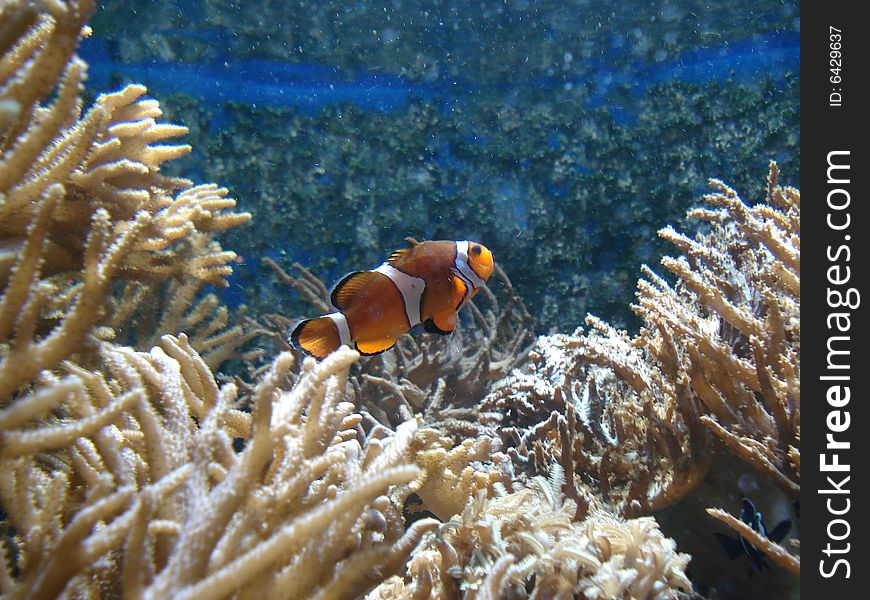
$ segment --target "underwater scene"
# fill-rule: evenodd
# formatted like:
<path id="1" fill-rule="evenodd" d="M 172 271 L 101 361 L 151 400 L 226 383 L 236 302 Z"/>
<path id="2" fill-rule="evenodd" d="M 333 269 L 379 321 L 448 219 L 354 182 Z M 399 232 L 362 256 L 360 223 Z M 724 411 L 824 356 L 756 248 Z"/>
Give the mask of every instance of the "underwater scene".
<path id="1" fill-rule="evenodd" d="M 0 581 L 2 598 L 731 599 L 791 599 L 800 597 L 800 13 L 797 1 L 446 1 L 0 0 Z"/>

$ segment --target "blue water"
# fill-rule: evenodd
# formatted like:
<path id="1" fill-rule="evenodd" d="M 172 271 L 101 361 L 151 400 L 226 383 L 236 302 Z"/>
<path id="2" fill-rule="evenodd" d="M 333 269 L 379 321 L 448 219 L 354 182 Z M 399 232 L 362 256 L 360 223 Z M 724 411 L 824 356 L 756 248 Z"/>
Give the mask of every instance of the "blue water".
<path id="1" fill-rule="evenodd" d="M 106 5 L 107 17 L 82 44 L 81 55 L 89 64 L 89 90 L 113 90 L 122 82 L 142 82 L 166 109 L 168 120 L 191 125 L 192 156 L 167 166 L 196 181 L 220 181 L 256 219 L 226 245 L 244 256 L 223 295 L 227 303 L 275 304 L 258 259 L 269 255 L 287 269 L 294 260 L 312 268 L 329 284 L 348 270 L 363 268 L 401 243 L 403 236 L 469 238 L 489 242 L 533 310 L 557 293 L 564 303 L 540 318 L 564 329 L 576 326 L 588 310 L 626 319 L 639 264 L 657 264 L 662 249 L 654 231 L 678 220 L 705 189 L 707 177 L 721 177 L 751 197 L 761 188 L 768 158 L 782 158 L 785 168 L 797 172 L 795 88 L 800 61 L 798 6 L 772 2 L 706 4 L 693 0 L 611 4 L 600 0 L 482 0 L 472 3 L 450 0 L 414 5 L 402 2 L 308 2 L 163 0 L 147 6 Z M 568 253 L 538 250 L 556 240 Z"/>
<path id="2" fill-rule="evenodd" d="M 351 103 L 365 110 L 391 111 L 404 107 L 411 97 L 450 103 L 466 96 L 491 91 L 471 81 L 451 79 L 429 85 L 408 81 L 400 76 L 370 71 L 344 72 L 328 65 L 270 60 L 224 60 L 203 64 L 189 64 L 154 61 L 121 64 L 113 59 L 104 39 L 94 36 L 84 42 L 80 53 L 89 64 L 89 83 L 96 89 L 109 89 L 113 75 L 122 75 L 126 80 L 144 83 L 156 95 L 182 93 L 201 98 L 208 98 L 212 103 L 235 102 L 261 106 L 292 107 L 313 113 L 329 105 Z M 595 91 L 588 99 L 588 107 L 608 106 L 609 95 L 620 86 L 629 86 L 633 95 L 640 96 L 653 84 L 671 81 L 699 84 L 727 79 L 739 83 L 753 83 L 769 80 L 780 83 L 787 74 L 799 71 L 799 34 L 795 32 L 773 32 L 745 40 L 684 51 L 676 59 L 655 63 L 632 62 L 615 63 L 609 55 L 591 62 L 588 66 L 590 73 L 582 80 L 556 77 L 514 82 L 514 86 L 548 89 L 594 85 Z M 610 106 L 618 119 L 630 121 L 633 115 L 623 106 Z M 201 33 L 205 37 L 220 35 Z"/>
<path id="3" fill-rule="evenodd" d="M 183 93 L 199 98 L 207 98 L 214 103 L 237 102 L 251 105 L 301 108 L 307 111 L 315 111 L 327 105 L 350 102 L 364 109 L 393 110 L 405 105 L 411 93 L 429 99 L 435 92 L 419 87 L 413 88 L 399 77 L 374 73 L 341 74 L 337 69 L 314 64 L 261 60 L 233 61 L 194 65 L 154 61 L 122 64 L 112 60 L 104 42 L 98 38 L 85 42 L 80 53 L 90 66 L 89 79 L 92 86 L 100 89 L 109 87 L 114 74 L 122 74 L 125 80 L 143 82 L 153 94 Z"/>

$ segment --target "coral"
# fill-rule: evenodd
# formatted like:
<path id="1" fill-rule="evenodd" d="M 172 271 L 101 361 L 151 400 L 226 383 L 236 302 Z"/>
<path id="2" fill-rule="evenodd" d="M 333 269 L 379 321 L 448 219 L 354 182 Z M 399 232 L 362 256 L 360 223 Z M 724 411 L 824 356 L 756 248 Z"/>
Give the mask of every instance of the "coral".
<path id="1" fill-rule="evenodd" d="M 423 520 L 405 533 L 401 513 L 402 499 L 382 495 L 389 485 L 409 482 L 417 476 L 418 469 L 403 464 L 414 429 L 411 423 L 390 440 L 360 447 L 354 427 L 360 421 L 350 404 L 342 401 L 348 367 L 358 357 L 353 351 L 341 351 L 318 365 L 308 360 L 295 387 L 277 398 L 261 387 L 255 393 L 253 415 L 230 411 L 231 389 L 224 388 L 219 401 L 227 415 L 206 415 L 201 430 L 206 439 L 192 445 L 195 470 L 184 496 L 188 499 L 177 547 L 163 571 L 157 574 L 149 592 L 154 597 L 223 597 L 241 588 L 284 597 L 309 597 L 316 592 L 323 597 L 339 597 L 379 580 L 376 570 L 397 559 L 391 554 L 409 551 L 418 536 L 434 524 Z M 264 381 L 275 385 L 285 378 L 293 360 L 289 355 L 281 355 Z M 231 450 L 233 434 L 246 434 L 245 449 L 237 455 Z"/>
<path id="2" fill-rule="evenodd" d="M 524 488 L 509 494 L 503 487 L 496 487 L 494 497 L 487 499 L 485 492 L 479 492 L 462 513 L 425 536 L 408 563 L 408 582 L 396 577 L 383 583 L 368 596 L 369 600 L 393 598 L 569 598 L 612 599 L 679 598 L 693 589 L 684 572 L 689 556 L 676 553 L 674 542 L 662 535 L 653 519 L 648 517 L 626 520 L 601 511 L 594 512 L 581 522 L 573 519 L 576 509 L 573 502 L 561 494 L 561 471 L 557 465 L 550 480 L 537 476 Z"/>
<path id="3" fill-rule="evenodd" d="M 676 400 L 686 395 L 659 370 L 651 367 L 640 350 L 633 347 L 627 335 L 593 318 L 587 320 L 594 327 L 588 334 L 579 329 L 574 335 L 555 335 L 538 337 L 528 366 L 497 383 L 482 404 L 482 410 L 504 416 L 499 432 L 519 471 L 530 473 L 548 472 L 550 463 L 557 462 L 575 477 L 567 477 L 565 491 L 577 504 L 580 518 L 585 515 L 590 505 L 604 502 L 616 515 L 643 515 L 674 502 L 701 480 L 706 472 L 705 435 L 691 437 Z"/>
<path id="4" fill-rule="evenodd" d="M 119 589 L 147 597 L 224 597 L 238 591 L 254 590 L 283 597 L 340 596 L 379 581 L 374 569 L 395 570 L 421 534 L 435 524 L 424 519 L 405 531 L 401 515 L 402 498 L 383 495 L 391 484 L 407 483 L 418 477 L 419 469 L 405 464 L 414 429 L 411 422 L 388 440 L 360 446 L 354 429 L 360 418 L 343 399 L 347 370 L 358 355 L 347 349 L 318 365 L 307 361 L 302 376 L 290 391 L 281 392 L 294 357 L 281 354 L 252 394 L 252 412 L 239 411 L 236 387 L 230 383 L 219 390 L 210 371 L 186 339 L 167 336 L 147 354 L 104 343 L 101 349 L 106 372 L 92 372 L 69 364 L 66 378 L 49 378 L 27 406 L 21 402 L 3 413 L 0 494 L 17 550 L 7 554 L 4 579 L 9 597 L 48 597 L 64 591 L 74 596 L 97 597 L 101 590 Z M 35 401 L 81 416 L 77 422 L 49 422 L 36 429 L 14 430 Z M 244 439 L 244 448 L 236 452 L 233 439 Z"/>
<path id="5" fill-rule="evenodd" d="M 420 500 L 419 511 L 426 510 L 444 520 L 463 512 L 470 498 L 474 498 L 479 491 L 489 492 L 498 484 L 508 486 L 515 478 L 511 462 L 507 456 L 497 451 L 499 440 L 486 436 L 468 439 L 454 446 L 450 439 L 442 436 L 438 429 L 426 428 L 419 431 L 413 443 L 416 464 L 424 471 L 414 483 L 412 489 Z"/>
<path id="6" fill-rule="evenodd" d="M 176 305 L 186 305 L 205 284 L 224 285 L 236 255 L 222 250 L 213 239 L 215 233 L 249 221 L 251 214 L 229 212 L 236 205 L 224 189 L 211 185 L 193 187 L 189 180 L 162 175 L 162 164 L 189 152 L 190 146 L 165 143 L 187 132 L 186 128 L 156 122 L 162 111 L 156 101 L 144 98 L 145 87 L 131 84 L 117 92 L 99 96 L 93 106 L 82 115 L 81 87 L 87 67 L 74 51 L 80 36 L 89 34 L 84 22 L 94 6 L 92 2 L 55 2 L 34 5 L 8 1 L 1 10 L 11 26 L 3 31 L 8 49 L 0 62 L 0 98 L 13 112 L 0 135 L 0 340 L 12 335 L 14 344 L 0 348 L 0 372 L 5 375 L 0 397 L 28 382 L 38 372 L 73 354 L 89 351 L 85 334 L 96 324 L 113 326 L 100 332 L 100 337 L 129 337 L 125 330 L 135 328 L 141 348 L 155 342 L 162 333 L 179 331 L 176 321 L 155 322 L 151 331 L 138 310 L 163 287 L 183 287 L 187 292 Z M 216 315 L 200 348 L 217 350 L 220 358 L 249 339 L 241 329 L 228 329 L 218 341 L 211 337 L 227 323 Z M 39 103 L 50 97 L 48 107 Z"/>
<path id="7" fill-rule="evenodd" d="M 733 451 L 795 498 L 799 498 L 800 366 L 800 195 L 796 189 L 778 186 L 778 167 L 772 163 L 768 180 L 768 202 L 748 208 L 733 190 L 718 181 L 712 182 L 719 191 L 704 198 L 717 210 L 697 209 L 689 215 L 710 222 L 712 231 L 692 240 L 668 227 L 659 233 L 682 250 L 682 258 L 663 258 L 663 263 L 682 283 L 676 290 L 647 270 L 648 280 L 640 281 L 637 310 L 649 326 L 642 334 L 643 344 L 665 369 L 675 370 L 691 382 L 692 390 L 704 405 L 703 423 Z"/>
<path id="8" fill-rule="evenodd" d="M 568 472 L 564 492 L 578 503 L 578 517 L 600 500 L 620 515 L 644 514 L 676 503 L 704 480 L 712 457 L 711 435 L 792 498 L 799 498 L 800 432 L 799 191 L 778 185 L 778 167 L 771 162 L 766 203 L 750 207 L 720 181 L 711 182 L 718 192 L 704 197 L 712 209 L 694 209 L 688 215 L 706 221 L 710 228 L 692 239 L 668 227 L 659 232 L 683 253 L 679 258 L 666 257 L 661 261 L 678 279 L 674 286 L 645 266 L 634 309 L 646 324 L 634 338 L 591 316 L 586 321 L 592 330 L 538 338 L 529 365 L 497 384 L 481 406 L 486 411 L 505 415 L 500 435 L 519 472 L 541 473 L 557 462 Z M 795 572 L 799 560 L 771 541 L 760 547 Z"/>
<path id="9" fill-rule="evenodd" d="M 188 146 L 163 144 L 186 129 L 157 123 L 161 108 L 136 84 L 100 97 L 84 115 L 79 91 L 87 68 L 74 52 L 93 3 L 52 1 L 41 3 L 5 2 L 0 9 L 0 103 L 0 403 L 0 496 L 3 534 L 0 592 L 9 598 L 70 596 L 215 597 L 266 592 L 276 597 L 342 597 L 378 583 L 384 575 L 397 571 L 419 537 L 436 523 L 423 519 L 406 529 L 402 514 L 405 489 L 421 475 L 412 457 L 414 421 L 372 439 L 359 438 L 362 418 L 344 398 L 353 351 L 339 352 L 321 364 L 303 363 L 292 387 L 288 376 L 295 359 L 289 354 L 279 355 L 257 385 L 242 395 L 233 383 L 219 389 L 211 368 L 231 356 L 251 332 L 228 327 L 228 312 L 200 292 L 203 284 L 224 285 L 236 254 L 222 250 L 212 235 L 250 220 L 250 214 L 229 212 L 236 205 L 223 189 L 161 174 L 161 164 L 188 152 Z M 192 335 L 160 335 L 188 329 Z"/>
<path id="10" fill-rule="evenodd" d="M 733 453 L 796 501 L 800 499 L 800 195 L 797 189 L 778 185 L 778 165 L 770 163 L 766 202 L 750 207 L 731 189 L 718 180 L 711 181 L 718 191 L 704 198 L 715 209 L 696 209 L 689 215 L 710 222 L 710 231 L 691 240 L 668 227 L 659 233 L 684 253 L 679 259 L 666 258 L 661 262 L 680 279 L 676 289 L 647 269 L 648 280 L 640 281 L 637 311 L 649 326 L 641 334 L 641 342 L 660 365 L 689 383 L 702 408 L 701 422 Z M 756 546 L 795 575 L 800 573 L 800 558 L 766 538 Z M 708 513 L 743 534 L 745 528 L 722 511 L 710 509 Z"/>

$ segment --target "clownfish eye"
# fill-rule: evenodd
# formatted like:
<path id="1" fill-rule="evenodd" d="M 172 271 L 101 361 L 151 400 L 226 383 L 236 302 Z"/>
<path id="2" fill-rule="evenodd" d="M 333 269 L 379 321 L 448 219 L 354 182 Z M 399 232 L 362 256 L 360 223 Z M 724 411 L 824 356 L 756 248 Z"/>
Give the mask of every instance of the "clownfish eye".
<path id="1" fill-rule="evenodd" d="M 478 245 L 474 245 L 471 249 L 471 253 L 476 256 L 480 255 L 482 251 L 480 246 Z"/>

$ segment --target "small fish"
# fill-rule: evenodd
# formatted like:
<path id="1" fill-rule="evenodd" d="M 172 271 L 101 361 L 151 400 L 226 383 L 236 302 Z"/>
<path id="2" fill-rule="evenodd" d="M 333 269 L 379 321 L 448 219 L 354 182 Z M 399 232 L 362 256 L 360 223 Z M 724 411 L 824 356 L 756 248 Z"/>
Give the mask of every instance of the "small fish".
<path id="1" fill-rule="evenodd" d="M 718 532 L 713 533 L 722 545 L 730 559 L 734 560 L 742 554 L 747 556 L 750 562 L 748 572 L 749 578 L 764 568 L 770 568 L 765 559 L 764 554 L 744 538 L 729 536 Z M 787 519 L 782 521 L 768 534 L 764 524 L 761 511 L 757 511 L 753 503 L 746 498 L 742 498 L 741 505 L 740 519 L 761 535 L 776 543 L 782 541 L 791 529 L 791 521 Z"/>
<path id="2" fill-rule="evenodd" d="M 473 241 L 431 241 L 421 242 L 408 238 L 411 247 L 394 252 L 385 263 L 373 270 L 352 272 L 340 280 L 330 294 L 331 304 L 338 310 L 320 317 L 301 321 L 292 328 L 289 341 L 296 347 L 315 358 L 323 358 L 342 345 L 352 346 L 363 355 L 374 355 L 392 348 L 399 337 L 421 322 L 427 332 L 447 335 L 455 329 L 458 309 L 482 287 L 493 272 L 493 258 L 489 249 Z"/>

